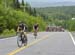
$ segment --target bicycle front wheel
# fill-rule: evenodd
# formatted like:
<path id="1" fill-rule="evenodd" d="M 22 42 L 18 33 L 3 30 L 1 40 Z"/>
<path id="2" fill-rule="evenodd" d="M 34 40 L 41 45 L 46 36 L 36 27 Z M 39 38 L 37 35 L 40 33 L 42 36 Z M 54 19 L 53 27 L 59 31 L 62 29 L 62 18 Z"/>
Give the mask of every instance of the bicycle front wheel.
<path id="1" fill-rule="evenodd" d="M 21 37 L 18 36 L 17 39 L 17 43 L 18 47 L 22 47 L 22 42 Z"/>

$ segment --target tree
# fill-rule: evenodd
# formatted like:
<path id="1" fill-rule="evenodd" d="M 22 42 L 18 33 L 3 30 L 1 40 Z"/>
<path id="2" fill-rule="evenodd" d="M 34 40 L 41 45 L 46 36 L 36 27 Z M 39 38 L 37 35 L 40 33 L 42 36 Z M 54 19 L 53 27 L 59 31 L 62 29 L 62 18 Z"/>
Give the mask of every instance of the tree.
<path id="1" fill-rule="evenodd" d="M 25 6 L 24 0 L 22 0 L 22 6 Z"/>
<path id="2" fill-rule="evenodd" d="M 13 0 L 15 5 L 16 10 L 17 9 L 20 9 L 20 5 L 19 0 Z"/>
<path id="3" fill-rule="evenodd" d="M 13 0 L 13 8 L 16 8 L 16 0 Z"/>
<path id="4" fill-rule="evenodd" d="M 31 16 L 32 12 L 30 4 L 29 5 L 26 1 L 25 8 L 26 12 L 30 14 Z"/>
<path id="5" fill-rule="evenodd" d="M 37 16 L 36 11 L 35 7 L 34 9 L 33 7 L 33 16 Z"/>
<path id="6" fill-rule="evenodd" d="M 25 13 L 25 5 L 24 0 L 22 0 L 22 8 Z"/>

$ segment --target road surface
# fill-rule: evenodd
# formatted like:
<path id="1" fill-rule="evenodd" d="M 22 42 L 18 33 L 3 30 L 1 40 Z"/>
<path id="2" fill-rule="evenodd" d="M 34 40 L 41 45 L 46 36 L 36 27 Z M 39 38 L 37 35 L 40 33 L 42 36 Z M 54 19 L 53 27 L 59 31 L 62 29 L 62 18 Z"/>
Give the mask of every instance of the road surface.
<path id="1" fill-rule="evenodd" d="M 4 39 L 0 39 L 0 55 L 75 55 L 75 46 L 73 40 L 71 36 L 68 32 L 39 32 L 38 35 L 37 39 L 34 39 L 34 37 L 32 33 L 31 33 L 27 35 L 28 37 L 28 45 L 20 48 L 17 47 L 17 45 L 16 41 L 17 37 L 13 37 Z"/>

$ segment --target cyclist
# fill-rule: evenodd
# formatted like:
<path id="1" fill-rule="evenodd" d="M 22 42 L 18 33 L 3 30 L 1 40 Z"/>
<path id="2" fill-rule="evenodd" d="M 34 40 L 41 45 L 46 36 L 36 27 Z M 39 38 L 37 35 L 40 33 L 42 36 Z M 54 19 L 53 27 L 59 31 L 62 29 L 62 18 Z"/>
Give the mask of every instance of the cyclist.
<path id="1" fill-rule="evenodd" d="M 39 24 L 37 23 L 33 25 L 34 34 L 35 38 L 36 38 L 39 27 Z"/>
<path id="2" fill-rule="evenodd" d="M 39 24 L 37 22 L 35 25 L 34 23 L 33 29 L 34 31 L 38 31 L 39 27 Z"/>

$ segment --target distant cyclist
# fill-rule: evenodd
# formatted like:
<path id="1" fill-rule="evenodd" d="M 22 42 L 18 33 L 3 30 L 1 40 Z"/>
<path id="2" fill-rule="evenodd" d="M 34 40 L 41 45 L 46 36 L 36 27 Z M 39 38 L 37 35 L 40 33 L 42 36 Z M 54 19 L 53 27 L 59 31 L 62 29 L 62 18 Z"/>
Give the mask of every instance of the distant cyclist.
<path id="1" fill-rule="evenodd" d="M 39 24 L 37 23 L 33 25 L 34 34 L 35 38 L 36 38 L 38 30 L 39 30 Z"/>

